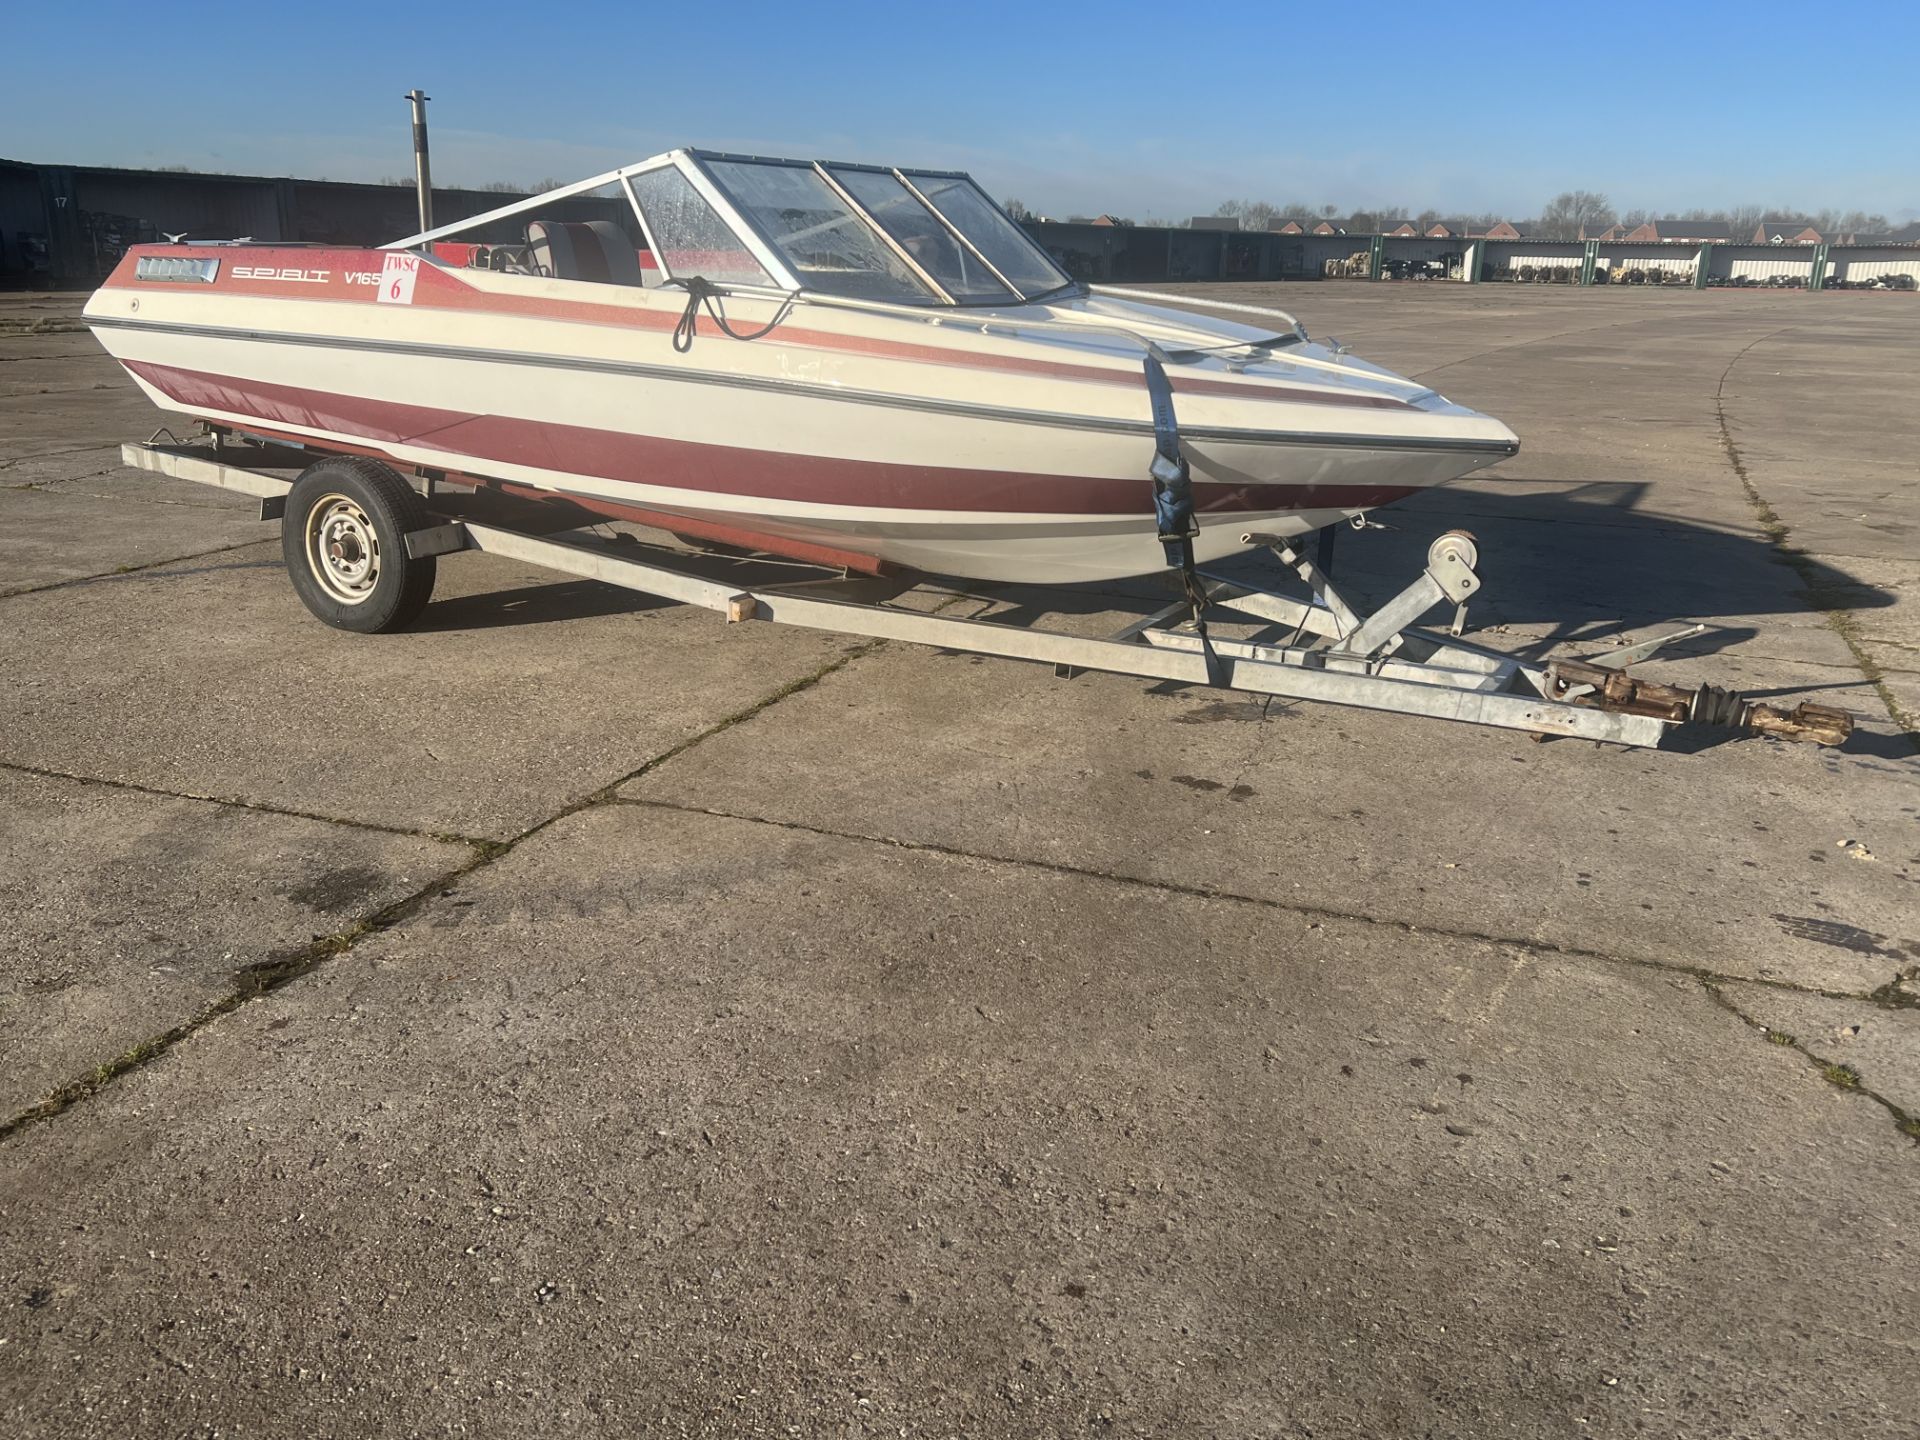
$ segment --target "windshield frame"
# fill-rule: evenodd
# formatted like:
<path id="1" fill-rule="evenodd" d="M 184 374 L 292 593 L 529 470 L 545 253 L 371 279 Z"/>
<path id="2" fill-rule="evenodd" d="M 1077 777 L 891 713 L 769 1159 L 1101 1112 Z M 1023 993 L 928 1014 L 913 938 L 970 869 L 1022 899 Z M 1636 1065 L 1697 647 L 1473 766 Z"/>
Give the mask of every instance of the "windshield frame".
<path id="1" fill-rule="evenodd" d="M 725 187 L 704 173 L 708 162 L 717 161 L 811 169 L 873 234 L 935 294 L 934 305 L 958 308 L 1009 308 L 1035 303 L 1037 297 L 1053 298 L 1070 292 L 1084 294 L 1084 287 L 1065 272 L 985 191 L 967 172 L 920 168 L 910 172 L 901 167 L 842 161 L 819 161 L 692 149 L 681 152 L 711 182 L 713 191 L 725 196 Z M 919 263 L 832 173 L 835 169 L 884 174 L 895 180 L 1009 292 L 1005 297 L 956 297 Z M 969 186 L 979 201 L 1001 217 L 1016 236 L 1030 248 L 1049 271 L 1058 276 L 1059 284 L 1039 290 L 1023 290 L 987 259 L 980 246 L 914 183 L 913 175 L 961 182 Z M 778 243 L 728 199 L 722 213 L 785 260 Z M 833 296 L 836 292 L 795 281 L 794 288 L 810 294 Z M 778 273 L 794 277 L 794 266 L 784 263 Z M 906 308 L 925 309 L 927 304 L 901 301 Z"/>
<path id="2" fill-rule="evenodd" d="M 886 297 L 878 302 L 919 309 L 956 303 L 952 295 L 816 161 L 692 150 L 685 152 L 717 192 L 728 198 L 728 211 L 747 232 L 753 234 L 782 258 L 784 271 L 796 278 L 795 288 L 809 294 L 865 299 L 876 297 L 851 296 L 818 284 L 808 284 L 803 267 L 789 255 L 779 239 L 752 217 L 745 205 L 735 200 L 726 183 L 710 167 L 715 163 L 801 171 L 819 180 L 834 200 L 845 207 L 852 222 L 862 227 L 928 292 L 924 299 Z"/>
<path id="3" fill-rule="evenodd" d="M 904 184 L 943 222 L 960 234 L 965 234 L 922 189 L 914 178 L 959 181 L 970 187 L 979 201 L 1004 221 L 1019 242 L 1024 243 L 1057 278 L 1057 284 L 1034 291 L 1023 290 L 988 261 L 989 268 L 1027 304 L 1039 296 L 1051 296 L 1070 289 L 1084 293 L 1085 287 L 1071 275 L 967 172 L 938 170 L 922 167 L 892 167 L 891 172 Z M 968 247 L 985 259 L 978 245 L 967 237 Z"/>
<path id="4" fill-rule="evenodd" d="M 947 216 L 931 203 L 902 171 L 890 167 L 849 162 L 815 161 L 814 166 L 874 228 L 890 235 L 889 227 L 841 182 L 836 172 L 845 171 L 885 176 L 901 186 L 904 195 L 919 206 L 1005 290 L 1005 296 L 963 296 L 955 294 L 935 277 L 929 277 L 939 290 L 946 303 L 958 306 L 1001 306 L 1024 303 L 1026 297 Z"/>
<path id="5" fill-rule="evenodd" d="M 695 276 L 675 273 L 630 180 L 664 168 L 676 168 L 771 278 L 772 286 L 730 283 L 724 288 L 746 292 L 767 291 L 919 312 L 949 308 L 995 309 L 1016 308 L 1065 295 L 1090 293 L 1071 276 L 965 172 L 902 168 L 852 162 L 806 160 L 685 148 L 674 150 L 391 242 L 380 248 L 424 250 L 432 264 L 431 243 L 616 183 L 636 216 L 641 232 L 666 283 L 684 284 Z M 707 168 L 711 160 L 796 168 L 812 172 L 868 231 L 930 291 L 927 301 L 866 299 L 807 283 L 773 236 L 753 220 Z M 955 297 L 833 176 L 833 169 L 879 173 L 893 178 L 1007 291 L 1009 296 Z M 986 257 L 981 247 L 914 183 L 914 176 L 964 182 L 1062 282 L 1045 290 L 1022 290 Z"/>

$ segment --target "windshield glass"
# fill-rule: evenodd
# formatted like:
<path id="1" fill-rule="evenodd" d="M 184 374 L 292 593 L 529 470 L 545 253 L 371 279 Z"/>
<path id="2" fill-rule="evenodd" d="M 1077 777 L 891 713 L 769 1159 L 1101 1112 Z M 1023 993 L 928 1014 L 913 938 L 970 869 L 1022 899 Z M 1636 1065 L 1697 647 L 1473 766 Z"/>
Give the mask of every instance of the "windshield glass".
<path id="1" fill-rule="evenodd" d="M 968 177 L 905 171 L 906 178 L 952 225 L 964 235 L 1008 282 L 1029 297 L 1073 283 L 1034 242 L 998 209 Z"/>
<path id="2" fill-rule="evenodd" d="M 957 301 L 1012 301 L 1014 293 L 994 276 L 991 269 L 893 175 L 885 172 L 838 165 L 827 167 L 833 178 Z"/>
<path id="3" fill-rule="evenodd" d="M 717 283 L 773 285 L 771 277 L 679 169 L 669 166 L 631 177 L 630 183 L 657 250 L 657 257 L 672 279 L 682 279 L 696 275 Z"/>
<path id="4" fill-rule="evenodd" d="M 938 298 L 864 220 L 857 216 L 812 167 L 785 163 L 715 159 L 705 161 L 709 173 L 751 223 L 775 246 L 804 287 L 857 298 L 932 305 Z"/>
<path id="5" fill-rule="evenodd" d="M 690 180 L 671 165 L 632 178 L 634 194 L 667 274 L 678 281 L 695 274 L 719 284 L 774 284 L 774 280 L 747 249 Z"/>

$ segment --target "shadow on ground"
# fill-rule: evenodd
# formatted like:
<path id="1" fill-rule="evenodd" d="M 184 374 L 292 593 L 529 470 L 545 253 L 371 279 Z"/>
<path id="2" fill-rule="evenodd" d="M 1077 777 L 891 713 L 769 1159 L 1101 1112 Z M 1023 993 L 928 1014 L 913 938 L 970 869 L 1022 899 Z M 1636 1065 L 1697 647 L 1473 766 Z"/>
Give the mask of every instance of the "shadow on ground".
<path id="1" fill-rule="evenodd" d="M 1515 652 L 1536 657 L 1573 638 L 1592 643 L 1658 621 L 1713 617 L 1715 628 L 1685 645 L 1686 653 L 1703 654 L 1751 639 L 1761 628 L 1738 623 L 1745 618 L 1817 616 L 1825 605 L 1870 610 L 1893 604 L 1894 595 L 1807 555 L 1790 562 L 1767 536 L 1716 527 L 1637 508 L 1651 487 L 1641 482 L 1596 482 L 1546 494 L 1502 495 L 1481 490 L 1446 491 L 1414 505 L 1381 509 L 1371 517 L 1381 528 L 1338 530 L 1332 572 L 1346 598 L 1365 610 L 1384 602 L 1422 571 L 1431 541 L 1450 529 L 1467 529 L 1477 539 L 1484 590 L 1469 607 L 1469 627 L 1520 626 L 1532 632 Z M 1116 598 L 1173 600 L 1177 593 L 1164 578 L 1064 587 L 973 587 L 1013 604 L 996 618 L 1015 624 L 1045 615 L 1095 615 L 1111 609 Z M 1298 583 L 1271 553 L 1262 550 L 1208 568 L 1254 582 L 1296 588 Z"/>
<path id="2" fill-rule="evenodd" d="M 410 629 L 418 633 L 491 630 L 506 627 L 550 623 L 674 608 L 676 602 L 588 580 L 574 580 L 462 595 L 431 603 Z"/>

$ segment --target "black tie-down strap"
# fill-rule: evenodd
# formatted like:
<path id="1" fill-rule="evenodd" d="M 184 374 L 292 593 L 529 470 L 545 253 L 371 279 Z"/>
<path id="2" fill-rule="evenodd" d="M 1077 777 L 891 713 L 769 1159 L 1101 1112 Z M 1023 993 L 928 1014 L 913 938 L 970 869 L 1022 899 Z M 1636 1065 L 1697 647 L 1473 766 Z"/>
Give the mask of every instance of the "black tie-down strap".
<path id="1" fill-rule="evenodd" d="M 1208 640 L 1204 611 L 1206 595 L 1195 572 L 1193 541 L 1199 532 L 1195 511 L 1190 468 L 1181 447 L 1170 382 L 1159 355 L 1149 352 L 1143 365 L 1150 398 L 1156 451 L 1150 468 L 1158 533 L 1169 567 L 1178 569 L 1191 610 L 1193 626 L 1202 643 L 1202 651 L 1210 684 L 1221 684 L 1218 660 Z"/>
<path id="2" fill-rule="evenodd" d="M 1156 454 L 1150 468 L 1159 539 L 1164 546 L 1168 565 L 1190 572 L 1193 564 L 1191 541 L 1198 533 L 1194 510 L 1190 468 L 1181 450 L 1170 381 L 1158 356 L 1149 353 L 1145 360 L 1145 376 L 1150 397 Z"/>

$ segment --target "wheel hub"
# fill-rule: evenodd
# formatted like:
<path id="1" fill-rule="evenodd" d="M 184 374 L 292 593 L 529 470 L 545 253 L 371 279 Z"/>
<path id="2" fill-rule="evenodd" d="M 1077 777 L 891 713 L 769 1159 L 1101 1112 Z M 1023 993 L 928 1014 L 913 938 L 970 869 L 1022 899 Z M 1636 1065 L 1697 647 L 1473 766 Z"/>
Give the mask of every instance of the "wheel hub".
<path id="1" fill-rule="evenodd" d="M 360 604 L 371 594 L 379 578 L 381 556 L 377 536 L 370 518 L 351 498 L 341 495 L 326 496 L 310 512 L 307 549 L 310 571 L 331 596 L 348 604 Z"/>

